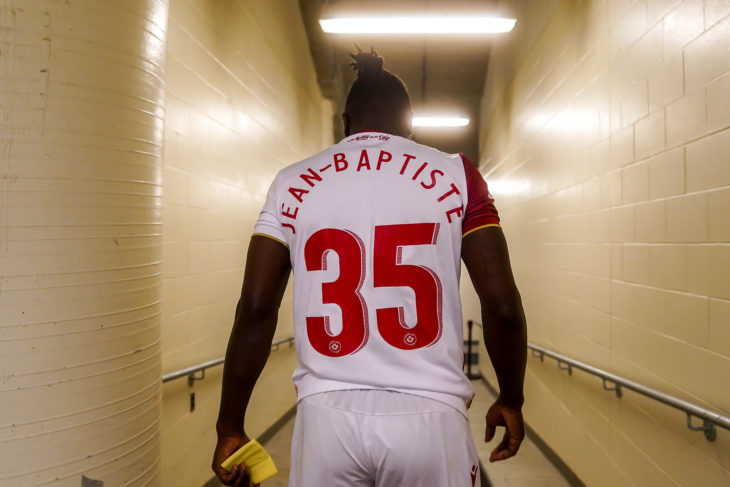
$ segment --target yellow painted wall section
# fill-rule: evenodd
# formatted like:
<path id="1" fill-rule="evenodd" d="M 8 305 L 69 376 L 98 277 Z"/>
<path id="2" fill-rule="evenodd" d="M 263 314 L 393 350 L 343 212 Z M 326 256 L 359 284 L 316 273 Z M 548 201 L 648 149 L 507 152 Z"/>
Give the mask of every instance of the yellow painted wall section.
<path id="1" fill-rule="evenodd" d="M 730 162 L 730 3 L 712 0 L 633 0 L 587 1 L 567 0 L 555 3 L 553 11 L 505 1 L 520 13 L 515 31 L 492 48 L 481 123 L 480 165 L 500 210 L 528 320 L 529 338 L 532 342 L 727 415 L 730 410 Z M 686 428 L 683 413 L 628 391 L 621 399 L 602 389 L 600 380 L 575 370 L 571 378 L 552 361 L 529 358 L 526 382 L 526 420 L 588 486 L 730 486 L 730 432 L 720 429 L 714 444 Z M 480 319 L 476 305 L 465 307 L 465 318 Z M 523 42 L 532 35 L 535 43 Z"/>
<path id="2" fill-rule="evenodd" d="M 332 143 L 332 108 L 319 91 L 298 4 L 295 0 L 252 1 L 178 0 L 171 2 L 167 59 L 164 174 L 163 299 L 162 325 L 163 369 L 168 372 L 224 355 L 243 276 L 246 250 L 254 224 L 270 184 L 279 169 L 319 151 Z M 163 485 L 199 487 L 214 475 L 209 467 L 215 442 L 214 426 L 218 409 L 222 367 L 208 370 L 206 379 L 189 388 L 184 378 L 163 387 Z M 247 433 L 256 437 L 296 403 L 290 377 L 296 365 L 294 349 L 286 346 L 273 353 L 257 386 L 247 416 Z M 291 297 L 288 291 L 283 303 L 275 339 L 293 335 Z M 190 413 L 190 392 L 195 392 L 196 410 Z"/>
<path id="3" fill-rule="evenodd" d="M 25 0 L 0 4 L 0 485 L 4 487 L 82 486 L 82 475 L 110 486 L 160 485 L 160 343 L 162 166 L 165 41 L 168 5 L 166 0 L 138 0 L 121 2 Z"/>

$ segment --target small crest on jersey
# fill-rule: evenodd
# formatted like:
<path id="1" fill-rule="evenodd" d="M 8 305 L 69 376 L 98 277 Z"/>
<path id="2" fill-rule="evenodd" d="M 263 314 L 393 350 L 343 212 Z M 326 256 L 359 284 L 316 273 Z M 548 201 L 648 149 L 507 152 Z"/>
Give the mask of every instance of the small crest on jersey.
<path id="1" fill-rule="evenodd" d="M 416 344 L 417 338 L 415 334 L 411 333 L 407 333 L 404 337 L 404 343 L 407 345 L 412 346 Z"/>
<path id="2" fill-rule="evenodd" d="M 378 133 L 376 134 L 357 134 L 347 139 L 346 142 L 354 142 L 368 140 L 373 139 L 381 141 L 388 141 L 391 137 L 386 134 Z"/>
<path id="3" fill-rule="evenodd" d="M 338 353 L 341 351 L 342 347 L 340 342 L 336 340 L 332 340 L 329 344 L 329 350 L 334 353 Z"/>

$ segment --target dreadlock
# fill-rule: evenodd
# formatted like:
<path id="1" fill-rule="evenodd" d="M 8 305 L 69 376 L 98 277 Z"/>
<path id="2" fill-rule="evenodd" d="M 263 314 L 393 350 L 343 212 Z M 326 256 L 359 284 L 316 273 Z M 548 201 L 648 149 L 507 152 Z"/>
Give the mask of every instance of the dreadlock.
<path id="1" fill-rule="evenodd" d="M 365 124 L 378 120 L 383 121 L 389 121 L 400 120 L 405 113 L 409 113 L 411 109 L 411 102 L 404 83 L 396 76 L 383 68 L 383 58 L 379 57 L 372 46 L 370 52 L 364 52 L 356 45 L 358 52 L 349 54 L 355 61 L 350 64 L 357 73 L 357 79 L 353 82 L 346 101 L 345 112 L 350 118 Z"/>

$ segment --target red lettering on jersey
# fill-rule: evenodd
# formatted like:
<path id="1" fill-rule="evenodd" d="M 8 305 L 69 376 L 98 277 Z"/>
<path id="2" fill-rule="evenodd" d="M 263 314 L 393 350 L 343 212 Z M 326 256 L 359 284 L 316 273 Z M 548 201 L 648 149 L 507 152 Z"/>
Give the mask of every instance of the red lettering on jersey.
<path id="1" fill-rule="evenodd" d="M 414 180 L 415 181 L 418 176 L 428 164 L 427 162 L 424 162 L 414 174 L 412 178 L 412 180 Z"/>
<path id="2" fill-rule="evenodd" d="M 293 219 L 296 219 L 298 212 L 299 207 L 295 207 L 294 211 L 295 212 L 291 213 L 291 207 L 287 207 L 285 211 L 284 208 L 284 204 L 282 204 L 282 209 L 281 214 L 286 217 Z"/>
<path id="3" fill-rule="evenodd" d="M 356 170 L 359 172 L 360 171 L 362 167 L 366 167 L 368 171 L 369 170 L 371 169 L 368 155 L 367 150 L 363 149 L 361 153 L 358 165 Z"/>
<path id="4" fill-rule="evenodd" d="M 282 227 L 288 228 L 291 229 L 292 233 L 292 234 L 296 234 L 295 227 L 292 225 L 288 223 L 282 223 Z"/>
<path id="5" fill-rule="evenodd" d="M 336 172 L 340 172 L 348 168 L 348 163 L 345 158 L 345 154 L 343 153 L 336 153 L 333 160 L 334 162 Z"/>
<path id="6" fill-rule="evenodd" d="M 321 172 L 323 172 L 333 166 L 331 165 L 333 164 L 328 164 L 328 165 L 324 167 L 319 170 Z"/>
<path id="7" fill-rule="evenodd" d="M 389 162 L 392 158 L 392 154 L 386 151 L 382 150 L 381 151 L 378 160 L 376 170 L 380 170 L 381 168 L 381 163 L 385 162 Z"/>
<path id="8" fill-rule="evenodd" d="M 436 184 L 436 174 L 439 174 L 440 176 L 444 176 L 444 174 L 441 170 L 437 169 L 433 169 L 435 170 L 432 170 L 430 175 L 431 179 L 431 183 L 427 185 L 422 182 L 420 183 L 424 189 L 429 189 L 433 188 Z"/>
<path id="9" fill-rule="evenodd" d="M 289 187 L 288 192 L 293 195 L 300 203 L 303 202 L 302 196 L 310 191 L 293 187 Z"/>
<path id="10" fill-rule="evenodd" d="M 322 181 L 322 177 L 318 174 L 313 170 L 313 169 L 309 168 L 308 169 L 309 174 L 301 174 L 300 177 L 305 182 L 311 187 L 314 187 L 314 182 L 313 184 L 312 180 L 318 181 Z"/>
<path id="11" fill-rule="evenodd" d="M 450 186 L 451 190 L 446 193 L 445 193 L 440 197 L 436 200 L 439 202 L 443 201 L 444 199 L 453 194 L 461 194 L 458 189 L 453 182 Z"/>
<path id="12" fill-rule="evenodd" d="M 415 156 L 407 154 L 403 154 L 405 159 L 404 158 L 404 163 L 400 171 L 400 174 L 403 175 L 407 167 L 410 160 L 415 159 Z"/>
<path id="13" fill-rule="evenodd" d="M 446 215 L 449 222 L 450 223 L 452 222 L 451 215 L 451 214 L 456 213 L 457 217 L 461 217 L 463 212 L 463 204 L 462 206 L 446 211 Z"/>

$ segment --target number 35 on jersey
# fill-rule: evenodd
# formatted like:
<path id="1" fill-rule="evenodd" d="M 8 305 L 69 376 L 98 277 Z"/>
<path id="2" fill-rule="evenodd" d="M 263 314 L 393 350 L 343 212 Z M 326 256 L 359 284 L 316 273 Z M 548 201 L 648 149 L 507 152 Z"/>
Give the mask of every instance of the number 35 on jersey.
<path id="1" fill-rule="evenodd" d="M 336 336 L 330 328 L 330 316 L 306 316 L 308 338 L 313 348 L 324 356 L 337 357 L 356 353 L 366 345 L 370 335 L 367 305 L 361 292 L 366 276 L 366 252 L 372 252 L 372 281 L 375 288 L 408 287 L 414 291 L 416 324 L 409 327 L 405 322 L 404 306 L 380 308 L 376 310 L 375 322 L 379 333 L 388 344 L 398 349 L 409 350 L 430 346 L 440 339 L 442 327 L 442 288 L 440 279 L 432 269 L 424 265 L 402 264 L 402 247 L 420 245 L 436 245 L 439 228 L 439 223 L 415 223 L 413 224 L 383 225 L 374 227 L 374 241 L 372 249 L 366 249 L 361 237 L 349 230 L 330 228 L 321 229 L 312 234 L 305 243 L 304 254 L 307 273 L 327 270 L 327 254 L 334 251 L 339 260 L 339 274 L 335 281 L 322 283 L 322 303 L 335 304 L 341 309 L 342 329 Z"/>

